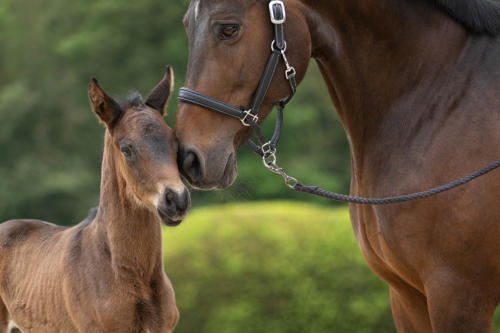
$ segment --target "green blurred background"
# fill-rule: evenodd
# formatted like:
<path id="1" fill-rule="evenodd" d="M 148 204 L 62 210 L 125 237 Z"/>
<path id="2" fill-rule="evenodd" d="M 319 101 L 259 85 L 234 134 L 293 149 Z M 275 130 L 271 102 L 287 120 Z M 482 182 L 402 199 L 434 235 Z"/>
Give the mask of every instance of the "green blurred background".
<path id="1" fill-rule="evenodd" d="M 106 91 L 115 97 L 123 97 L 130 91 L 138 91 L 145 96 L 161 78 L 166 64 L 174 66 L 177 88 L 183 84 L 187 60 L 187 39 L 181 22 L 189 1 L 157 0 L 128 1 L 124 0 L 1 0 L 0 9 L 0 221 L 15 218 L 36 218 L 71 226 L 85 218 L 89 209 L 97 203 L 104 129 L 90 110 L 87 98 L 87 86 L 91 76 L 96 76 Z M 176 289 L 181 318 L 177 332 L 393 332 L 387 286 L 368 269 L 355 242 L 345 206 L 290 191 L 283 184 L 281 178 L 266 171 L 258 158 L 246 146 L 239 151 L 239 178 L 230 189 L 216 192 L 193 192 L 193 211 L 179 228 L 165 230 L 166 269 Z M 334 111 L 316 65 L 312 62 L 306 78 L 300 87 L 297 96 L 286 110 L 284 131 L 279 148 L 279 161 L 290 173 L 306 183 L 318 184 L 335 191 L 348 192 L 350 160 L 346 137 Z M 173 97 L 169 106 L 168 125 L 174 126 L 177 101 Z M 272 132 L 273 119 L 266 121 L 266 133 Z"/>
<path id="2" fill-rule="evenodd" d="M 84 218 L 89 208 L 97 203 L 104 128 L 98 123 L 89 106 L 87 94 L 87 84 L 94 75 L 106 91 L 115 97 L 124 97 L 128 92 L 137 90 L 145 97 L 161 78 L 166 64 L 171 64 L 175 70 L 176 89 L 183 84 L 187 62 L 187 38 L 181 21 L 189 1 L 155 0 L 127 1 L 123 0 L 81 1 L 53 0 L 1 0 L 0 5 L 0 149 L 2 153 L 0 161 L 0 220 L 18 217 L 35 217 L 63 224 L 73 224 Z M 284 133 L 280 145 L 279 160 L 293 174 L 307 182 L 324 185 L 333 190 L 347 191 L 349 182 L 349 155 L 345 136 L 334 112 L 315 64 L 310 67 L 306 83 L 302 85 L 297 97 L 286 111 Z M 217 192 L 193 192 L 194 207 L 225 202 L 283 198 L 297 199 L 324 203 L 324 201 L 291 192 L 282 183 L 280 179 L 263 168 L 259 159 L 245 146 L 239 151 L 239 180 L 228 190 Z M 174 126 L 177 104 L 176 98 L 171 98 L 166 119 L 169 125 Z M 266 121 L 266 133 L 272 133 L 273 119 Z"/>

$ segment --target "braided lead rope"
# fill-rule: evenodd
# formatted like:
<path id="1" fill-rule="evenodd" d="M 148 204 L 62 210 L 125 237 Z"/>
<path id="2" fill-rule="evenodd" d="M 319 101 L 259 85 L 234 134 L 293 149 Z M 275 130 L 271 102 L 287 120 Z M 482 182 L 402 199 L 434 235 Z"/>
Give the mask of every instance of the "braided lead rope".
<path id="1" fill-rule="evenodd" d="M 303 192 L 338 201 L 359 204 L 384 205 L 426 198 L 442 192 L 447 191 L 467 183 L 500 167 L 500 160 L 498 160 L 485 167 L 466 176 L 451 182 L 445 185 L 439 186 L 426 191 L 404 195 L 381 198 L 369 198 L 346 195 L 328 191 L 315 186 L 308 186 L 298 182 L 294 185 L 289 187 L 299 192 Z"/>

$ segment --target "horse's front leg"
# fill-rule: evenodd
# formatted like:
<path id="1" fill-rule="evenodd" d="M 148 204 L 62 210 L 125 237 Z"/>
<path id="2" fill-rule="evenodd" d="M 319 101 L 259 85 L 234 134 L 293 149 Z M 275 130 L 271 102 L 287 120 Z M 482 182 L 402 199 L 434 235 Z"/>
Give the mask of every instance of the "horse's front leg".
<path id="1" fill-rule="evenodd" d="M 391 307 L 396 328 L 399 333 L 423 333 L 432 332 L 430 320 L 425 297 L 411 286 L 403 286 L 398 288 L 390 287 L 390 291 Z"/>
<path id="2" fill-rule="evenodd" d="M 441 333 L 450 332 L 459 333 L 464 332 L 487 333 L 491 332 L 492 323 L 497 303 L 496 292 L 486 290 L 485 284 L 481 285 L 475 285 L 465 278 L 455 279 L 449 275 L 444 275 L 443 279 L 435 278 L 432 280 L 427 288 L 427 294 L 429 311 L 434 333 Z"/>

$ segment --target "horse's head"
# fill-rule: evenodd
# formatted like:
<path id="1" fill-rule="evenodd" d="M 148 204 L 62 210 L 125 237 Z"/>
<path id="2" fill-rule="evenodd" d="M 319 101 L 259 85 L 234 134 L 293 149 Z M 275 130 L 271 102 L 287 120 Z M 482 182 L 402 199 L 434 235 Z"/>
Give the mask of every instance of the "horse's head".
<path id="1" fill-rule="evenodd" d="M 171 226 L 178 225 L 185 216 L 190 205 L 190 195 L 180 178 L 176 161 L 177 145 L 173 132 L 166 124 L 163 119 L 168 99 L 172 90 L 173 72 L 168 66 L 166 73 L 163 79 L 153 90 L 144 103 L 139 95 L 132 95 L 123 103 L 117 103 L 101 89 L 96 80 L 92 80 L 89 86 L 89 98 L 93 109 L 97 116 L 107 127 L 104 159 L 113 159 L 107 164 L 112 165 L 120 189 L 124 189 L 124 193 L 119 194 L 136 203 L 158 213 L 161 218 L 166 224 Z"/>
<path id="2" fill-rule="evenodd" d="M 260 80 L 271 52 L 271 43 L 273 39 L 273 31 L 268 6 L 269 1 L 259 0 L 192 0 L 184 20 L 189 39 L 189 59 L 185 87 L 235 106 L 243 106 L 248 107 Z M 249 136 L 252 132 L 238 120 L 191 104 L 179 103 L 175 132 L 179 142 L 179 164 L 181 171 L 194 187 L 202 189 L 224 188 L 232 184 L 236 177 L 236 152 L 239 147 Z M 299 80 L 304 77 L 311 53 L 311 40 L 300 2 L 295 0 L 288 0 L 286 4 L 286 21 L 284 30 L 287 44 L 286 55 L 295 68 Z M 259 115 L 260 121 L 269 114 L 273 104 L 290 93 L 289 85 L 284 75 L 285 67 L 281 61 L 270 89 L 263 102 Z"/>

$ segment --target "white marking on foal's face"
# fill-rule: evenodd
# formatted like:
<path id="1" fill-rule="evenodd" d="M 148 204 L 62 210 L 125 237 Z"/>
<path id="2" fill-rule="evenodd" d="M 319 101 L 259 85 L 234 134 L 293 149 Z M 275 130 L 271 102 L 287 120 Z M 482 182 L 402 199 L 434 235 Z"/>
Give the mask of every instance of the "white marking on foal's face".
<path id="1" fill-rule="evenodd" d="M 195 5 L 195 12 L 194 10 L 195 21 L 199 20 L 198 19 L 199 14 L 200 0 L 196 0 Z"/>
<path id="2" fill-rule="evenodd" d="M 172 184 L 157 186 L 157 193 L 150 196 L 149 200 L 152 205 L 153 205 L 157 210 L 161 202 L 161 200 L 164 200 L 164 193 L 167 188 L 177 193 L 179 196 L 183 194 L 185 187 L 182 183 L 172 186 Z"/>
<path id="3" fill-rule="evenodd" d="M 15 321 L 10 320 L 8 325 L 7 332 L 8 333 L 10 333 L 14 328 L 18 328 L 18 326 L 13 322 Z"/>
<path id="4" fill-rule="evenodd" d="M 151 204 L 153 205 L 155 209 L 157 209 L 159 205 L 160 201 L 162 197 L 162 193 L 160 190 L 159 192 L 151 196 L 150 199 Z"/>

